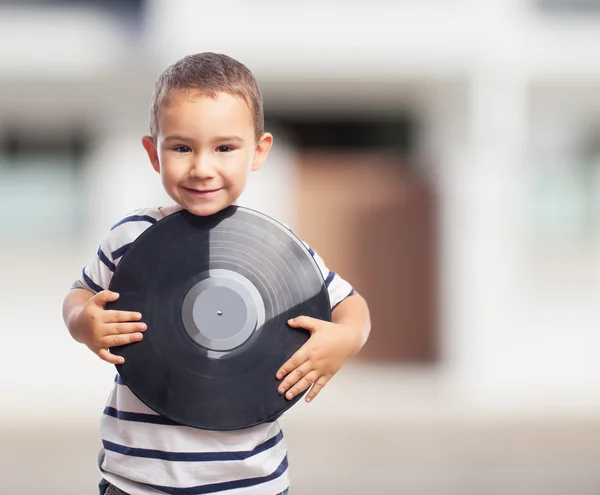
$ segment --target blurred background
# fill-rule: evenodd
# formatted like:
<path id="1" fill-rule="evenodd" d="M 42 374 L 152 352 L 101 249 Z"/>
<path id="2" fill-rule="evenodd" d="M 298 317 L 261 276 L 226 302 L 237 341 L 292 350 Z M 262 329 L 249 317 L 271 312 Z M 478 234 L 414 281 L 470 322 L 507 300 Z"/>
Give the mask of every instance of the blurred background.
<path id="1" fill-rule="evenodd" d="M 506 494 L 583 495 L 600 493 L 600 245 L 600 0 L 307 0 L 303 2 L 164 0 L 5 0 L 0 3 L 0 296 L 2 357 L 0 361 L 0 493 L 18 495 L 95 493 L 99 420 L 115 370 L 70 339 L 61 318 L 61 300 L 112 224 L 134 208 L 162 204 L 167 200 L 139 142 L 148 129 L 148 102 L 156 76 L 168 65 L 192 52 L 218 51 L 239 59 L 255 73 L 264 94 L 267 129 L 275 134 L 275 147 L 264 169 L 254 175 L 241 202 L 289 224 L 366 297 L 372 310 L 373 330 L 367 346 L 335 378 L 312 405 L 298 404 L 282 418 L 289 443 L 293 494 Z"/>

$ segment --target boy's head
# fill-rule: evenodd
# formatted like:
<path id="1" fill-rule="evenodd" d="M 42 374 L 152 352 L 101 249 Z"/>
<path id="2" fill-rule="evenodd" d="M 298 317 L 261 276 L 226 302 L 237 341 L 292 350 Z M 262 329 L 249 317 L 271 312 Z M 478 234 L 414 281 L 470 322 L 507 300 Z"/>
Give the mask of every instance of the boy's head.
<path id="1" fill-rule="evenodd" d="M 249 170 L 259 170 L 272 145 L 272 136 L 264 131 L 264 120 L 261 94 L 254 76 L 245 66 L 228 56 L 214 53 L 201 53 L 185 57 L 166 69 L 159 77 L 151 99 L 150 136 L 145 136 L 142 141 L 154 169 L 160 173 L 165 190 L 177 203 L 197 215 L 210 215 L 234 203 L 243 192 Z"/>

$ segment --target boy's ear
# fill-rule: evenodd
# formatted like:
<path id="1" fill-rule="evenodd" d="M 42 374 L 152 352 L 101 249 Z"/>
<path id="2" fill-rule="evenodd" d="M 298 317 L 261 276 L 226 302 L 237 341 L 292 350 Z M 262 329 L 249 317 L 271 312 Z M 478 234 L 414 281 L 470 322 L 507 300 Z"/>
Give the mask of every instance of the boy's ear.
<path id="1" fill-rule="evenodd" d="M 268 133 L 263 133 L 258 142 L 255 151 L 251 169 L 253 171 L 259 170 L 262 166 L 271 148 L 273 142 L 273 138 L 272 134 Z"/>
<path id="2" fill-rule="evenodd" d="M 152 166 L 156 172 L 160 172 L 160 167 L 157 149 L 154 140 L 151 136 L 144 136 L 142 139 L 142 144 L 144 148 L 147 153 Z"/>

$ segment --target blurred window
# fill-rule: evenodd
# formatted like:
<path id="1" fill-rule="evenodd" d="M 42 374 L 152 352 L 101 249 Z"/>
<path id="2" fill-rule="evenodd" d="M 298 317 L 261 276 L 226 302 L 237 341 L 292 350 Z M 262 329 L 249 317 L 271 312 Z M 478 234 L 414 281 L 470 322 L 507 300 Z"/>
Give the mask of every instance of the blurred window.
<path id="1" fill-rule="evenodd" d="M 50 138 L 38 131 L 33 133 L 25 129 L 5 132 L 0 137 L 0 230 L 2 239 L 65 237 L 73 235 L 83 218 L 85 202 L 79 176 L 86 141 L 75 131 L 66 133 Z"/>
<path id="2" fill-rule="evenodd" d="M 533 208 L 536 237 L 543 243 L 549 242 L 556 245 L 579 244 L 583 247 L 587 246 L 596 239 L 600 225 L 600 132 L 590 127 L 587 132 L 588 136 L 567 156 L 557 160 L 550 158 L 550 153 L 546 153 L 546 162 L 534 168 Z"/>
<path id="3" fill-rule="evenodd" d="M 535 183 L 534 210 L 537 238 L 544 242 L 561 243 L 573 241 L 587 241 L 593 237 L 598 216 L 598 187 L 599 163 L 589 162 L 585 163 L 573 163 L 539 169 Z"/>

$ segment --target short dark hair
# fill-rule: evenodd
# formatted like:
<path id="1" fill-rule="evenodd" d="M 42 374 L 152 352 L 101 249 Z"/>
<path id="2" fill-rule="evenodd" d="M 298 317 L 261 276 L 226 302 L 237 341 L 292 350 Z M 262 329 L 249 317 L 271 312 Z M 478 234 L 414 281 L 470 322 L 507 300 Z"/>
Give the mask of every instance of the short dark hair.
<path id="1" fill-rule="evenodd" d="M 155 138 L 158 131 L 158 121 L 162 110 L 173 94 L 182 91 L 196 91 L 205 96 L 216 97 L 219 92 L 224 92 L 242 98 L 253 113 L 254 119 L 255 132 L 257 139 L 264 133 L 264 117 L 262 96 L 256 80 L 251 71 L 243 64 L 227 55 L 209 52 L 205 52 L 187 56 L 170 66 L 161 74 L 156 82 L 150 103 L 150 133 Z"/>

